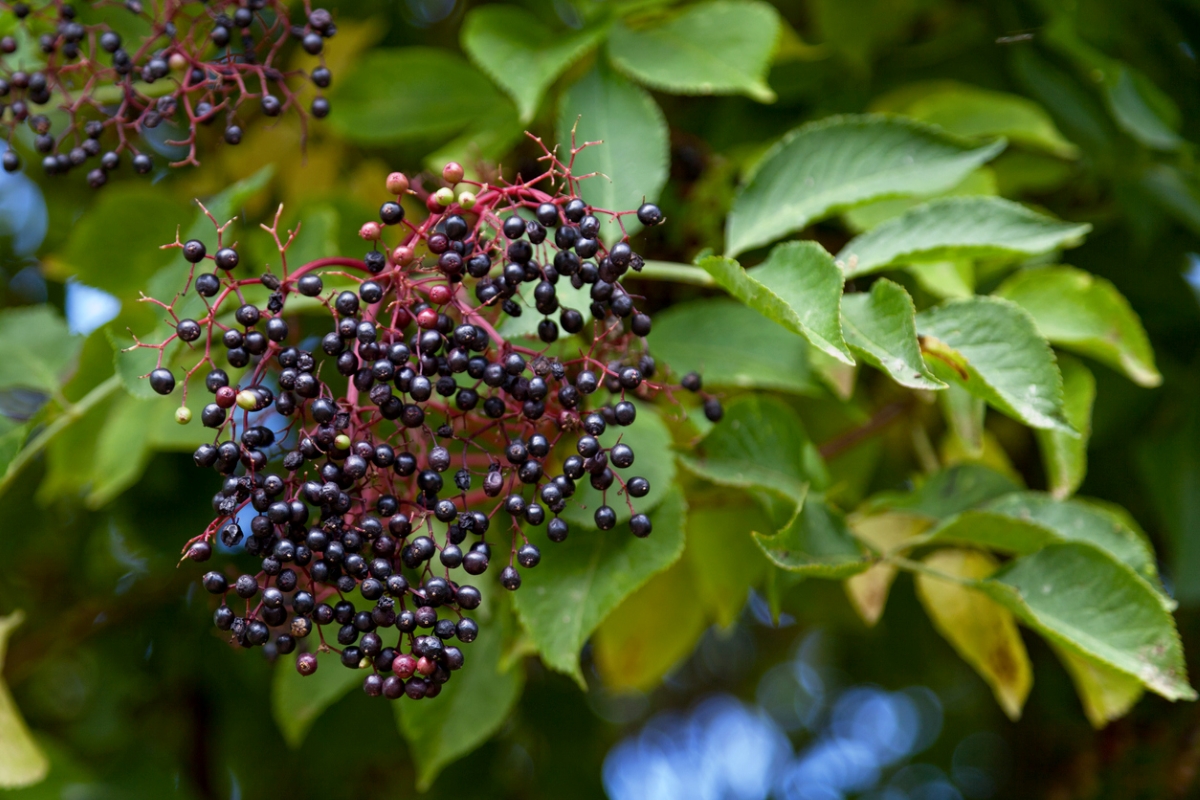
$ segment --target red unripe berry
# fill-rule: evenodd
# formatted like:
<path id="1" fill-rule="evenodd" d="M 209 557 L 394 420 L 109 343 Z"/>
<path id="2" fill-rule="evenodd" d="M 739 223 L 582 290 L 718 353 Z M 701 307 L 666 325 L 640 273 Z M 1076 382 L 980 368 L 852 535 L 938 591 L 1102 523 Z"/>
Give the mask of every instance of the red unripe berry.
<path id="1" fill-rule="evenodd" d="M 436 663 L 432 660 L 426 657 L 421 657 L 418 661 L 416 667 L 416 672 L 424 677 L 430 675 L 436 670 Z"/>
<path id="2" fill-rule="evenodd" d="M 464 176 L 464 169 L 461 164 L 454 162 L 449 162 L 444 167 L 442 173 L 445 180 L 451 184 L 455 184 L 461 181 Z"/>
<path id="3" fill-rule="evenodd" d="M 303 653 L 297 657 L 296 667 L 297 671 L 303 676 L 307 676 L 312 674 L 318 669 L 318 661 L 315 655 L 311 653 Z"/>
<path id="4" fill-rule="evenodd" d="M 401 654 L 396 656 L 392 663 L 392 668 L 395 674 L 401 678 L 406 679 L 412 676 L 417 667 L 417 661 L 411 654 Z"/>
<path id="5" fill-rule="evenodd" d="M 435 285 L 430 291 L 430 300 L 433 304 L 442 305 L 450 301 L 452 294 L 450 288 L 444 285 Z"/>
<path id="6" fill-rule="evenodd" d="M 386 180 L 386 188 L 389 193 L 397 196 L 402 195 L 409 190 L 409 180 L 405 174 L 398 172 L 394 172 L 389 174 Z"/>
<path id="7" fill-rule="evenodd" d="M 396 311 L 396 321 L 395 325 L 399 329 L 405 328 L 413 321 L 410 313 L 407 309 L 401 308 Z"/>
<path id="8" fill-rule="evenodd" d="M 417 315 L 417 323 L 420 328 L 430 330 L 436 328 L 438 320 L 438 312 L 432 308 L 426 308 Z"/>
<path id="9" fill-rule="evenodd" d="M 380 238 L 382 231 L 381 225 L 376 222 L 372 221 L 363 224 L 360 229 L 359 234 L 361 238 L 370 241 L 375 241 Z"/>
<path id="10" fill-rule="evenodd" d="M 431 193 L 427 198 L 426 202 L 427 210 L 433 215 L 439 215 L 445 211 L 445 207 L 441 205 L 437 198 L 436 193 Z"/>
<path id="11" fill-rule="evenodd" d="M 414 257 L 412 249 L 406 246 L 397 246 L 392 252 L 392 261 L 401 266 L 408 266 L 412 262 Z"/>
<path id="12" fill-rule="evenodd" d="M 218 406 L 227 409 L 232 407 L 236 401 L 237 392 L 232 386 L 223 386 L 218 389 L 215 396 L 215 401 Z"/>

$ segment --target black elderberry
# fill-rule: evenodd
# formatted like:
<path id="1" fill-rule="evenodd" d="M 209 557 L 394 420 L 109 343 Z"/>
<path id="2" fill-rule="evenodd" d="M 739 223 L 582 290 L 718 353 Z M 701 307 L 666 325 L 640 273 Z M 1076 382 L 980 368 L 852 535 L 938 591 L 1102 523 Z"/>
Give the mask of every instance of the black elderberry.
<path id="1" fill-rule="evenodd" d="M 616 513 L 612 508 L 606 505 L 601 505 L 594 513 L 594 520 L 598 528 L 605 531 L 610 530 L 616 525 Z"/>
<path id="2" fill-rule="evenodd" d="M 327 88 L 331 85 L 332 75 L 329 69 L 323 66 L 314 68 L 310 76 L 313 83 L 320 88 Z"/>
<path id="3" fill-rule="evenodd" d="M 169 395 L 175 387 L 175 379 L 171 371 L 163 368 L 158 368 L 150 372 L 149 379 L 150 385 L 155 392 L 161 395 Z"/>
<path id="4" fill-rule="evenodd" d="M 719 422 L 723 416 L 723 408 L 718 399 L 709 397 L 705 400 L 703 406 L 705 417 L 712 422 Z"/>
<path id="5" fill-rule="evenodd" d="M 531 544 L 527 543 L 519 548 L 517 552 L 517 561 L 522 567 L 529 568 L 536 567 L 540 561 L 541 555 L 537 547 Z"/>
<path id="6" fill-rule="evenodd" d="M 224 594 L 228 589 L 228 582 L 224 575 L 216 571 L 212 571 L 205 574 L 202 579 L 202 583 L 207 591 L 213 594 Z"/>
<path id="7" fill-rule="evenodd" d="M 197 263 L 204 259 L 207 252 L 206 247 L 203 242 L 193 239 L 186 242 L 183 246 L 183 253 L 186 260 L 192 263 Z"/>
<path id="8" fill-rule="evenodd" d="M 132 163 L 135 170 L 138 174 L 145 174 L 150 172 L 153 168 L 153 160 L 147 154 L 139 153 L 133 157 Z"/>
<path id="9" fill-rule="evenodd" d="M 198 276 L 195 283 L 197 292 L 204 297 L 213 297 L 220 291 L 220 279 L 214 273 L 204 273 Z"/>
<path id="10" fill-rule="evenodd" d="M 215 255 L 215 264 L 221 269 L 228 271 L 233 270 L 238 264 L 240 259 L 237 251 L 231 248 L 220 248 Z"/>

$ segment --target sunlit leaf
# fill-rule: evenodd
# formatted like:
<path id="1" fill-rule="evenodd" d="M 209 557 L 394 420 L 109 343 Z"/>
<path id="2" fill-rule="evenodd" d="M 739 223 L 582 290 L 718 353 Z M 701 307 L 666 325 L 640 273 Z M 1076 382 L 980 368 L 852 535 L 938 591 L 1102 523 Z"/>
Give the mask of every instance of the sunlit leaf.
<path id="1" fill-rule="evenodd" d="M 1062 380 L 1052 351 L 1028 314 L 1011 302 L 991 297 L 978 297 L 947 302 L 917 315 L 917 329 L 922 338 L 927 362 L 938 377 L 945 381 L 956 383 L 1001 412 L 1034 428 L 1055 429 L 1075 435 L 1064 414 Z"/>
<path id="2" fill-rule="evenodd" d="M 768 318 L 805 337 L 816 347 L 836 359 L 852 365 L 854 360 L 843 338 L 839 313 L 843 279 L 841 271 L 827 251 L 815 242 L 791 242 L 775 246 L 765 264 L 746 270 L 730 258 L 711 255 L 698 263 L 729 293 Z"/>
<path id="3" fill-rule="evenodd" d="M 836 256 L 849 278 L 869 274 L 892 266 L 917 262 L 964 258 L 1025 257 L 1079 244 L 1091 229 L 1091 225 L 1063 222 L 999 197 L 974 196 L 936 199 L 885 222 L 849 242 Z"/>
<path id="4" fill-rule="evenodd" d="M 541 17 L 521 7 L 500 5 L 474 7 L 466 16 L 460 34 L 463 48 L 474 63 L 491 77 L 517 104 L 522 122 L 527 123 L 532 120 L 548 87 L 573 63 L 587 53 L 603 36 L 603 28 L 589 28 L 582 31 L 557 31 L 544 24 Z"/>
<path id="5" fill-rule="evenodd" d="M 1073 267 L 1057 266 L 1021 270 L 1005 281 L 994 293 L 1019 305 L 1032 316 L 1040 332 L 1052 343 L 1098 360 L 1121 371 L 1140 385 L 1153 387 L 1160 384 L 1163 378 L 1156 367 L 1149 339 L 1138 317 L 1127 301 L 1109 281 Z"/>
<path id="6" fill-rule="evenodd" d="M 1146 687 L 1170 700 L 1195 699 L 1197 694 L 1188 683 L 1182 649 L 1172 616 L 1148 583 L 1100 549 L 1083 541 L 1049 545 L 1035 553 L 1018 559 L 978 585 L 995 600 L 1012 610 L 1024 623 L 1066 649 L 1093 658 L 1118 671 L 1139 679 Z"/>
<path id="7" fill-rule="evenodd" d="M 686 7 L 677 15 L 655 24 L 635 26 L 620 22 L 613 27 L 608 44 L 609 55 L 616 67 L 633 78 L 655 89 L 676 94 L 744 94 L 762 102 L 774 102 L 775 95 L 766 82 L 766 75 L 780 26 L 778 13 L 770 4 L 753 0 L 715 0 Z"/>
<path id="8" fill-rule="evenodd" d="M 915 308 L 909 295 L 901 286 L 882 278 L 873 284 L 869 293 L 850 293 L 842 297 L 842 327 L 849 346 L 869 363 L 886 372 L 901 385 L 919 389 L 942 389 L 946 385 L 931 374 L 921 354 L 915 323 Z"/>
<path id="9" fill-rule="evenodd" d="M 612 211 L 636 210 L 642 203 L 656 201 L 667 177 L 669 162 L 669 136 L 663 112 L 648 93 L 602 65 L 598 65 L 565 93 L 561 101 L 557 130 L 559 143 L 569 148 L 573 133 L 577 146 L 587 142 L 604 142 L 587 148 L 575 156 L 573 173 L 578 177 L 599 173 L 581 182 L 580 195 L 589 205 Z M 615 222 L 602 215 L 601 237 L 611 244 L 622 237 L 622 230 Z M 626 232 L 632 235 L 642 228 L 634 216 L 621 218 Z"/>
<path id="10" fill-rule="evenodd" d="M 733 256 L 803 229 L 810 223 L 880 198 L 927 194 L 949 188 L 1004 149 L 1003 141 L 976 148 L 933 127 L 892 117 L 876 116 L 831 117 L 799 128 L 786 135 L 768 151 L 734 201 L 726 226 L 726 254 Z"/>

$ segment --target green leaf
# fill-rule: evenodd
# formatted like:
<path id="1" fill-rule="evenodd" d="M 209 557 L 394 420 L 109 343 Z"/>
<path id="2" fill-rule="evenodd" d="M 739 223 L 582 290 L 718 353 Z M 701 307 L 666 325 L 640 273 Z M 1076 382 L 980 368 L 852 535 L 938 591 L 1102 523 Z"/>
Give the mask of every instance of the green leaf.
<path id="1" fill-rule="evenodd" d="M 1196 699 L 1196 693 L 1188 683 L 1182 649 L 1173 619 L 1154 590 L 1131 570 L 1095 546 L 1080 542 L 1051 545 L 1013 562 L 978 586 L 993 598 L 1013 611 L 1021 620 L 1053 642 L 1073 652 L 1093 658 L 1122 673 L 1138 678 L 1146 687 L 1168 699 Z"/>
<path id="2" fill-rule="evenodd" d="M 598 438 L 604 447 L 610 447 L 619 440 L 635 450 L 635 461 L 631 466 L 618 471 L 621 478 L 626 481 L 635 476 L 645 477 L 650 482 L 650 492 L 635 503 L 638 513 L 646 513 L 658 506 L 668 495 L 676 474 L 675 459 L 671 434 L 661 417 L 652 406 L 638 402 L 636 423 L 627 427 L 609 426 L 605 433 Z M 573 526 L 595 528 L 594 512 L 604 502 L 605 494 L 591 486 L 590 482 L 581 482 L 561 516 Z M 607 490 L 608 505 L 615 511 L 618 524 L 625 524 L 631 516 L 626 496 L 619 492 L 619 484 Z"/>
<path id="3" fill-rule="evenodd" d="M 761 314 L 808 339 L 814 346 L 843 363 L 853 365 L 854 360 L 843 338 L 839 311 L 843 281 L 841 270 L 827 251 L 814 241 L 784 243 L 774 248 L 764 264 L 745 271 L 734 259 L 718 256 L 709 256 L 699 261 L 699 266 L 706 270 L 722 288 Z"/>
<path id="4" fill-rule="evenodd" d="M 548 316 L 537 311 L 532 297 L 533 289 L 527 289 L 525 293 L 514 298 L 523 308 L 522 316 L 514 317 L 506 315 L 498 330 L 505 339 L 510 340 L 516 338 L 538 338 L 537 325 Z M 560 280 L 555 287 L 557 297 L 560 307 L 574 309 L 580 312 L 584 320 L 585 331 L 592 318 L 591 311 L 590 286 L 584 285 L 577 289 L 567 280 Z M 557 312 L 549 316 L 557 322 Z"/>
<path id="5" fill-rule="evenodd" d="M 460 57 L 443 48 L 411 46 L 400 48 L 370 50 L 356 61 L 353 71 L 337 82 L 337 89 L 331 102 L 336 111 L 329 120 L 348 141 L 377 145 L 451 138 L 470 127 L 496 126 L 499 121 L 517 115 L 510 102 L 497 91 L 487 77 Z"/>
<path id="6" fill-rule="evenodd" d="M 917 329 L 922 338 L 927 361 L 940 379 L 958 384 L 1006 415 L 1035 428 L 1060 430 L 1071 435 L 1078 435 L 1064 417 L 1062 380 L 1052 351 L 1028 314 L 1009 301 L 988 297 L 949 301 L 917 315 Z"/>
<path id="7" fill-rule="evenodd" d="M 572 130 L 577 144 L 600 141 L 604 143 L 590 146 L 575 155 L 573 174 L 578 177 L 600 173 L 581 182 L 580 193 L 583 200 L 594 207 L 611 211 L 624 211 L 638 208 L 642 203 L 656 201 L 666 181 L 669 163 L 668 128 L 662 111 L 647 92 L 599 64 L 566 92 L 561 103 L 557 130 L 559 142 L 566 147 L 572 142 Z M 618 223 L 601 214 L 601 236 L 608 244 L 618 241 L 623 235 Z M 633 235 L 642 227 L 633 216 L 621 219 L 626 233 Z"/>
<path id="8" fill-rule="evenodd" d="M 770 535 L 755 531 L 753 535 L 756 543 L 771 562 L 781 569 L 808 576 L 833 579 L 842 579 L 866 570 L 870 564 L 846 525 L 844 516 L 840 512 L 826 504 L 822 496 L 814 495 L 807 499 L 792 521 L 781 531 Z"/>
<path id="9" fill-rule="evenodd" d="M 1094 376 L 1079 360 L 1060 354 L 1059 362 L 1064 384 L 1064 414 L 1067 420 L 1080 435 L 1075 437 L 1056 430 L 1037 430 L 1036 434 L 1051 494 L 1059 500 L 1072 496 L 1082 483 L 1087 471 L 1087 448 L 1091 432 L 1092 411 L 1096 389 Z"/>
<path id="10" fill-rule="evenodd" d="M 940 471 L 932 475 L 911 492 L 885 492 L 874 496 L 865 505 L 865 509 L 872 512 L 885 511 L 901 511 L 935 520 L 943 519 L 1002 495 L 1017 491 L 1020 487 L 1008 477 L 987 467 L 977 464 L 960 464 Z"/>
<path id="11" fill-rule="evenodd" d="M 1063 647 L 1051 644 L 1052 649 L 1062 662 L 1073 682 L 1087 718 L 1094 728 L 1101 729 L 1110 722 L 1125 715 L 1141 697 L 1144 690 L 1139 680 L 1113 669 L 1094 659 L 1080 655 Z"/>
<path id="12" fill-rule="evenodd" d="M 805 339 L 739 302 L 723 298 L 712 298 L 676 304 L 655 316 L 649 343 L 653 354 L 678 377 L 692 370 L 702 375 L 705 387 L 758 388 L 810 395 L 820 395 L 824 392 L 812 373 L 807 355 L 808 344 Z"/>
<path id="13" fill-rule="evenodd" d="M 592 49 L 604 35 L 603 28 L 592 28 L 576 32 L 557 31 L 544 24 L 541 17 L 521 7 L 502 5 L 475 7 L 466 15 L 460 35 L 462 47 L 472 61 L 499 85 L 516 102 L 523 124 L 532 120 L 548 87 L 571 65 Z"/>
<path id="14" fill-rule="evenodd" d="M 769 150 L 734 201 L 726 226 L 726 254 L 732 257 L 805 228 L 810 223 L 870 201 L 890 197 L 932 193 L 953 187 L 975 168 L 997 155 L 1004 147 L 1002 140 L 977 148 L 934 127 L 888 116 L 838 116 L 800 127 L 786 135 Z"/>
<path id="15" fill-rule="evenodd" d="M 594 661 L 602 680 L 610 689 L 648 691 L 656 687 L 671 668 L 690 654 L 708 626 L 704 605 L 695 602 L 694 576 L 682 558 L 666 570 L 654 576 L 644 585 L 626 598 L 598 627 L 592 639 Z"/>
<path id="16" fill-rule="evenodd" d="M 847 519 L 847 525 L 854 537 L 868 546 L 872 551 L 881 555 L 900 548 L 912 539 L 920 543 L 919 535 L 930 526 L 930 521 L 921 515 L 903 512 L 885 511 L 881 513 L 853 513 Z M 882 615 L 897 569 L 895 565 L 880 559 L 866 570 L 847 579 L 844 584 L 847 595 L 862 619 L 869 627 L 874 626 Z"/>
<path id="17" fill-rule="evenodd" d="M 904 288 L 886 279 L 880 279 L 873 284 L 869 293 L 849 293 L 842 297 L 842 326 L 849 346 L 872 365 L 887 372 L 895 381 L 906 387 L 917 389 L 941 389 L 947 386 L 929 371 L 921 354 L 915 323 L 915 306 Z"/>
<path id="18" fill-rule="evenodd" d="M 1071 500 L 1059 501 L 1045 493 L 1028 491 L 1008 494 L 948 519 L 929 534 L 930 541 L 959 543 L 985 547 L 1009 554 L 1023 555 L 1033 553 L 1051 543 L 1070 541 L 1083 541 L 1100 548 L 1147 580 L 1157 580 L 1157 571 L 1153 552 L 1140 536 L 1110 515 L 1083 502 Z"/>
<path id="19" fill-rule="evenodd" d="M 719 485 L 763 491 L 788 506 L 788 516 L 793 516 L 803 504 L 808 490 L 809 480 L 804 464 L 804 453 L 809 443 L 798 415 L 781 400 L 765 395 L 747 395 L 736 399 L 726 407 L 724 417 L 701 442 L 699 456 L 680 456 L 680 462 L 696 475 Z"/>
<path id="20" fill-rule="evenodd" d="M 280 657 L 275 666 L 272 681 L 271 707 L 274 719 L 284 739 L 293 750 L 299 748 L 316 719 L 328 708 L 362 683 L 369 671 L 345 668 L 341 663 L 339 653 L 317 653 L 318 669 L 308 676 L 301 676 L 296 669 L 296 654 Z"/>
<path id="21" fill-rule="evenodd" d="M 29 423 L 16 422 L 5 416 L 0 415 L 0 476 L 4 476 L 10 464 L 23 445 L 31 427 Z"/>
<path id="22" fill-rule="evenodd" d="M 543 527 L 529 530 L 530 540 L 549 555 L 538 569 L 525 571 L 523 587 L 512 597 L 516 612 L 546 665 L 571 676 L 583 688 L 585 684 L 579 665 L 579 653 L 587 639 L 608 614 L 652 576 L 674 563 L 683 552 L 686 507 L 682 493 L 674 486 L 651 516 L 653 531 L 645 540 L 633 536 L 626 524 L 607 531 L 573 531 L 565 542 L 555 544 L 546 539 Z"/>
<path id="23" fill-rule="evenodd" d="M 142 474 L 151 456 L 151 435 L 157 421 L 152 415 L 154 410 L 170 412 L 160 403 L 122 394 L 113 405 L 96 441 L 96 461 L 93 467 L 91 489 L 87 499 L 88 508 L 100 508 L 135 483 Z"/>
<path id="24" fill-rule="evenodd" d="M 1115 80 L 1111 80 L 1105 87 L 1105 95 L 1111 112 L 1119 127 L 1143 144 L 1156 150 L 1169 151 L 1179 150 L 1184 141 L 1172 127 L 1177 127 L 1179 113 L 1170 100 L 1143 75 L 1124 65 L 1118 65 Z M 1176 125 L 1166 120 L 1160 110 L 1163 101 L 1173 107 Z"/>
<path id="25" fill-rule="evenodd" d="M 1018 95 L 995 91 L 953 81 L 932 81 L 902 87 L 871 105 L 875 110 L 899 113 L 942 128 L 953 134 L 969 138 L 990 138 L 1002 136 L 1011 142 L 1042 150 L 1064 158 L 1076 158 L 1079 149 L 1063 137 L 1050 116 L 1039 104 Z"/>
<path id="26" fill-rule="evenodd" d="M 766 574 L 767 563 L 749 535 L 753 530 L 772 530 L 772 524 L 757 504 L 741 493 L 725 493 L 714 496 L 713 492 L 705 491 L 701 496 L 689 499 L 690 512 L 687 523 L 687 545 L 683 559 L 692 572 L 694 597 L 700 601 L 697 605 L 707 608 L 719 626 L 726 628 L 735 622 L 745 605 L 750 589 L 759 584 Z"/>
<path id="27" fill-rule="evenodd" d="M 951 259 L 997 257 L 1020 258 L 1078 244 L 1091 229 L 1090 225 L 1063 222 L 998 197 L 969 196 L 936 199 L 885 222 L 850 241 L 837 255 L 838 262 L 843 264 L 847 278 L 857 277 L 900 264 Z"/>
<path id="28" fill-rule="evenodd" d="M 972 260 L 961 260 L 957 261 L 945 261 L 925 262 L 906 266 L 906 271 L 916 279 L 921 288 L 940 299 L 972 297 L 975 293 L 975 270 Z"/>
<path id="29" fill-rule="evenodd" d="M 1154 387 L 1163 381 L 1156 367 L 1149 339 L 1137 315 L 1112 283 L 1082 270 L 1067 266 L 1022 269 L 1007 279 L 994 293 L 1019 305 L 1031 315 L 1042 334 L 1052 343 L 1098 360 L 1123 372 L 1140 386 Z"/>
<path id="30" fill-rule="evenodd" d="M 417 773 L 417 790 L 423 792 L 428 790 L 444 767 L 471 752 L 490 738 L 506 720 L 520 696 L 524 683 L 523 666 L 519 663 L 502 666 L 505 634 L 510 614 L 505 605 L 493 609 L 492 618 L 481 625 L 478 637 L 469 647 L 464 647 L 465 665 L 445 684 L 437 698 L 414 702 L 404 698 L 392 704 L 399 729 L 407 741 Z"/>
<path id="31" fill-rule="evenodd" d="M 0 311 L 0 345 L 5 355 L 0 360 L 0 389 L 24 388 L 50 393 L 58 391 L 74 364 L 85 338 L 70 333 L 65 322 L 53 307 L 44 304 L 20 308 L 10 308 Z"/>
<path id="32" fill-rule="evenodd" d="M 914 577 L 918 598 L 936 628 L 955 650 L 989 684 L 998 703 L 1010 719 L 1018 720 L 1033 682 L 1032 667 L 1012 613 L 976 589 L 924 572 L 917 572 Z M 922 563 L 931 570 L 969 580 L 985 578 L 996 570 L 997 562 L 990 555 L 976 551 L 943 549 L 930 554 Z"/>
<path id="33" fill-rule="evenodd" d="M 143 183 L 121 183 L 98 195 L 95 205 L 72 226 L 64 249 L 55 256 L 55 270 L 77 277 L 81 282 L 104 290 L 123 298 L 134 297 L 145 288 L 149 279 L 179 251 L 161 250 L 161 246 L 173 242 L 181 223 L 190 217 L 188 208 L 176 200 L 175 194 Z M 182 288 L 182 283 L 161 299 L 167 300 Z"/>
<path id="34" fill-rule="evenodd" d="M 762 102 L 774 102 L 775 94 L 765 81 L 780 26 L 779 15 L 770 4 L 756 0 L 716 0 L 686 7 L 680 13 L 656 24 L 635 28 L 619 22 L 613 27 L 608 44 L 609 56 L 616 67 L 631 77 L 657 90 L 683 95 L 744 94 Z"/>
<path id="35" fill-rule="evenodd" d="M 948 427 L 947 439 L 955 441 L 970 460 L 982 459 L 986 435 L 985 425 L 986 415 L 986 403 L 957 384 L 952 383 L 937 397 Z"/>
<path id="36" fill-rule="evenodd" d="M 32 785 L 44 779 L 49 771 L 49 762 L 33 738 L 5 682 L 0 678 L 0 789 L 14 789 Z M 24 615 L 20 610 L 5 617 L 0 617 L 0 669 L 3 665 L 8 639 L 14 629 L 22 623 Z"/>

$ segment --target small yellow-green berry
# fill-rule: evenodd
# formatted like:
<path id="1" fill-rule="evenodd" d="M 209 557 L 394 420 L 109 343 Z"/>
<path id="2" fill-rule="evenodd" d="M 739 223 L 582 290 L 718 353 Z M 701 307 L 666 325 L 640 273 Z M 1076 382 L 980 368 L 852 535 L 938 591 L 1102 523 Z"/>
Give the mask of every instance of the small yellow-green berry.
<path id="1" fill-rule="evenodd" d="M 349 450 L 351 444 L 351 440 L 349 436 L 345 434 L 340 434 L 334 438 L 334 445 L 337 450 Z"/>
<path id="2" fill-rule="evenodd" d="M 438 204 L 445 207 L 450 206 L 454 201 L 454 193 L 452 189 L 443 187 L 435 192 L 435 198 Z"/>
<path id="3" fill-rule="evenodd" d="M 236 397 L 236 402 L 238 406 L 246 410 L 254 410 L 257 406 L 259 401 L 259 397 L 257 393 L 250 390 L 241 390 Z"/>
<path id="4" fill-rule="evenodd" d="M 476 203 L 476 197 L 474 193 L 467 191 L 463 191 L 458 198 L 458 203 L 461 208 L 468 211 L 474 207 Z"/>
<path id="5" fill-rule="evenodd" d="M 186 425 L 192 420 L 192 412 L 186 406 L 182 406 L 175 410 L 175 421 L 181 425 Z"/>

